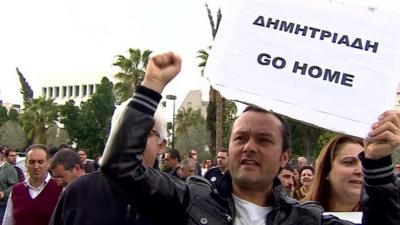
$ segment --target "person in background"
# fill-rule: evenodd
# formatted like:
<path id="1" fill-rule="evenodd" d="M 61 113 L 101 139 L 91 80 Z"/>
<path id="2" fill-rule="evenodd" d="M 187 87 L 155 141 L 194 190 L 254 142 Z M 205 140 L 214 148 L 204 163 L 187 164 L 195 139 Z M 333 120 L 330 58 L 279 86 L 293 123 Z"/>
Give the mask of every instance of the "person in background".
<path id="1" fill-rule="evenodd" d="M 49 225 L 108 225 L 112 224 L 119 225 L 145 225 L 166 224 L 162 222 L 156 224 L 157 220 L 163 220 L 164 215 L 158 218 L 152 218 L 141 212 L 135 201 L 128 201 L 126 197 L 117 192 L 113 184 L 109 183 L 101 170 L 78 178 L 73 182 L 67 185 L 55 209 Z M 143 164 L 151 168 L 156 164 L 156 157 L 166 149 L 167 141 L 167 136 L 166 123 L 160 113 L 156 113 L 155 122 L 148 134 L 146 134 L 146 149 L 140 157 L 143 161 Z M 112 118 L 111 134 L 114 132 L 113 127 L 119 124 L 119 119 L 130 101 L 126 101 L 117 107 Z M 152 204 L 147 206 L 151 208 Z"/>
<path id="2" fill-rule="evenodd" d="M 96 167 L 94 165 L 93 161 L 91 161 L 87 160 L 87 150 L 83 148 L 79 148 L 78 150 L 78 154 L 80 158 L 82 164 L 85 172 L 88 173 L 92 173 L 96 171 Z"/>
<path id="3" fill-rule="evenodd" d="M 342 135 L 338 135 L 331 139 L 323 148 L 318 157 L 315 174 L 311 187 L 304 200 L 318 201 L 326 211 L 333 212 L 342 212 L 361 211 L 360 202 L 361 191 L 364 177 L 362 172 L 361 163 L 358 156 L 363 150 L 363 143 L 361 139 Z"/>
<path id="4" fill-rule="evenodd" d="M 276 225 L 289 224 L 346 225 L 350 223 L 323 213 L 322 207 L 313 202 L 300 204 L 274 188 L 274 182 L 280 168 L 288 162 L 290 155 L 290 131 L 284 119 L 275 113 L 250 105 L 233 123 L 229 143 L 229 171 L 214 185 L 201 177 L 191 176 L 186 183 L 177 181 L 169 175 L 145 166 L 140 156 L 146 149 L 146 134 L 151 130 L 154 123 L 154 112 L 161 99 L 161 93 L 168 83 L 180 72 L 181 60 L 175 53 L 169 52 L 151 58 L 148 63 L 145 76 L 141 86 L 138 86 L 125 114 L 121 118 L 121 122 L 110 135 L 106 145 L 101 169 L 116 189 L 130 200 L 140 204 L 136 205 L 145 211 L 147 205 L 152 207 L 146 212 L 153 217 L 163 219 L 164 224 L 184 224 L 188 225 L 201 224 L 223 225 L 260 224 Z M 370 178 L 373 185 L 365 186 L 366 196 L 362 199 L 364 211 L 363 220 L 364 225 L 380 224 L 397 225 L 400 219 L 399 192 L 400 181 L 393 179 L 393 167 L 391 161 L 391 154 L 400 143 L 400 112 L 387 111 L 381 115 L 369 134 L 369 140 L 372 144 L 367 147 L 365 154 L 360 156 L 364 168 L 371 175 L 364 180 L 368 183 Z M 387 175 L 380 172 L 385 168 L 391 169 Z M 379 179 L 376 175 L 384 175 L 386 179 Z M 162 211 L 166 216 L 158 214 Z"/>
<path id="5" fill-rule="evenodd" d="M 308 161 L 306 157 L 302 156 L 299 156 L 297 162 L 298 160 L 298 168 L 301 169 L 303 167 L 308 165 Z"/>
<path id="6" fill-rule="evenodd" d="M 201 171 L 201 174 L 204 178 L 205 173 L 211 168 L 213 167 L 213 163 L 212 159 L 207 158 L 207 159 L 204 160 Z"/>
<path id="7" fill-rule="evenodd" d="M 180 164 L 180 154 L 178 150 L 174 149 L 169 149 L 165 152 L 164 156 L 163 165 L 164 165 L 163 170 L 163 172 L 172 173 L 179 168 Z"/>
<path id="8" fill-rule="evenodd" d="M 280 170 L 280 171 L 278 175 L 279 180 L 280 180 L 282 191 L 284 193 L 290 197 L 294 198 L 295 183 L 295 179 L 294 170 L 292 166 L 288 163 Z"/>
<path id="9" fill-rule="evenodd" d="M 171 173 L 174 176 L 185 182 L 186 182 L 187 178 L 195 174 L 196 166 L 196 162 L 191 158 L 184 158 L 186 159 L 182 160 L 178 169 Z"/>
<path id="10" fill-rule="evenodd" d="M 193 149 L 192 149 L 189 151 L 188 158 L 192 158 L 196 163 L 196 165 L 195 174 L 201 176 L 201 167 L 198 161 L 198 155 L 197 150 Z"/>
<path id="11" fill-rule="evenodd" d="M 54 155 L 51 162 L 49 167 L 52 172 L 54 178 L 61 180 L 61 185 L 64 187 L 69 183 L 77 178 L 82 176 L 86 174 L 84 170 L 80 159 L 78 154 L 74 151 L 69 149 L 61 149 Z"/>
<path id="12" fill-rule="evenodd" d="M 314 168 L 310 166 L 305 166 L 301 168 L 299 172 L 300 176 L 300 187 L 295 191 L 294 196 L 295 199 L 299 200 L 303 199 L 308 192 L 310 190 L 314 175 Z"/>
<path id="13" fill-rule="evenodd" d="M 9 149 L 6 150 L 4 154 L 5 156 L 6 161 L 14 167 L 17 172 L 18 177 L 18 181 L 21 182 L 25 180 L 25 175 L 21 168 L 16 165 L 17 156 L 17 152 L 14 150 L 9 148 Z"/>
<path id="14" fill-rule="evenodd" d="M 400 163 L 398 163 L 395 165 L 394 172 L 395 176 L 399 178 L 400 178 Z"/>
<path id="15" fill-rule="evenodd" d="M 2 221 L 5 213 L 7 201 L 12 187 L 19 182 L 18 179 L 18 175 L 16 169 L 9 163 L 4 158 L 4 149 L 0 147 L 0 218 Z"/>
<path id="16" fill-rule="evenodd" d="M 26 151 L 26 166 L 29 176 L 25 181 L 17 184 L 13 187 L 8 200 L 4 218 L 3 221 L 3 225 L 46 225 L 48 224 L 54 208 L 62 191 L 62 187 L 58 185 L 48 172 L 48 160 L 49 158 L 47 146 L 40 144 L 35 144 L 28 147 Z"/>
<path id="17" fill-rule="evenodd" d="M 223 176 L 228 169 L 229 161 L 228 149 L 220 149 L 217 155 L 217 166 L 210 169 L 207 172 L 204 176 L 206 179 L 212 182 L 215 182 Z"/>

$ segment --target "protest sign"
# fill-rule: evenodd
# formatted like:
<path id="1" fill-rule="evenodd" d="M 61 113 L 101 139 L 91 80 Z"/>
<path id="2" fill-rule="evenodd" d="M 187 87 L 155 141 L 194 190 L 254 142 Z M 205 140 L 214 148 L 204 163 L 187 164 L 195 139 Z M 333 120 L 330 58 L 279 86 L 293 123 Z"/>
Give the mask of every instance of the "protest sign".
<path id="1" fill-rule="evenodd" d="M 225 98 L 251 103 L 304 122 L 335 131 L 365 138 L 371 126 L 381 113 L 394 107 L 396 90 L 400 77 L 400 16 L 384 13 L 364 7 L 318 1 L 300 0 L 233 0 L 223 11 L 223 17 L 205 69 L 205 74 L 214 88 L 220 91 Z"/>

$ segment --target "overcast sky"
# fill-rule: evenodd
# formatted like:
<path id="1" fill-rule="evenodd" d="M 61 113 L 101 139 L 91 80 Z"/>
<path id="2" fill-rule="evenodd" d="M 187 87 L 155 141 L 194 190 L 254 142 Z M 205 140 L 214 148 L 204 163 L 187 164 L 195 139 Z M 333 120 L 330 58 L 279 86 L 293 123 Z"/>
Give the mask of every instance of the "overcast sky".
<path id="1" fill-rule="evenodd" d="M 197 65 L 199 61 L 196 57 L 198 49 L 205 49 L 212 41 L 209 22 L 203 0 L 74 0 L 14 0 L 0 2 L 0 99 L 9 103 L 21 103 L 20 86 L 15 68 L 19 68 L 33 88 L 36 97 L 40 95 L 42 86 L 99 82 L 102 76 L 112 77 L 116 70 L 112 65 L 116 55 L 121 54 L 127 55 L 128 48 L 150 49 L 157 53 L 172 50 L 181 55 L 183 59 L 183 66 L 181 74 L 165 89 L 164 94 L 173 94 L 178 96 L 177 105 L 181 102 L 189 90 L 202 89 L 204 95 L 208 95 L 208 84 L 201 76 Z M 397 2 L 389 8 L 399 8 L 399 1 L 379 0 L 369 0 L 372 5 L 377 5 L 383 2 Z M 222 0 L 207 0 L 214 12 L 220 7 Z M 351 0 L 355 2 L 367 2 L 358 0 Z"/>
<path id="2" fill-rule="evenodd" d="M 150 49 L 157 53 L 172 50 L 180 54 L 183 59 L 183 66 L 181 74 L 169 86 L 163 94 L 173 94 L 178 96 L 177 104 L 181 102 L 189 90 L 203 89 L 204 94 L 208 93 L 208 84 L 200 75 L 200 71 L 196 66 L 200 62 L 196 57 L 198 49 L 204 49 L 212 43 L 211 30 L 203 0 L 148 0 L 144 1 L 128 0 L 35 0 L 15 0 L 0 2 L 0 100 L 11 103 L 22 103 L 22 98 L 19 93 L 20 85 L 14 68 L 19 68 L 33 88 L 37 98 L 41 93 L 40 86 L 87 83 L 99 82 L 102 76 L 112 77 L 116 70 L 112 65 L 116 55 L 121 54 L 127 55 L 128 48 Z M 208 0 L 209 3 L 215 13 L 219 6 L 219 0 Z"/>

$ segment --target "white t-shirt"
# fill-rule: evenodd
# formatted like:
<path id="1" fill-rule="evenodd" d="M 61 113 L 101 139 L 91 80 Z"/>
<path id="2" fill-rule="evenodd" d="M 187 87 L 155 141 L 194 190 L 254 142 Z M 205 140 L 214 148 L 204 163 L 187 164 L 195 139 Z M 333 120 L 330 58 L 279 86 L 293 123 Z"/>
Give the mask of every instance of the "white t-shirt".
<path id="1" fill-rule="evenodd" d="M 235 205 L 236 211 L 236 215 L 234 219 L 234 225 L 265 225 L 266 223 L 266 216 L 272 209 L 272 207 L 262 207 L 260 206 L 245 200 L 241 199 L 236 196 L 232 194 Z"/>

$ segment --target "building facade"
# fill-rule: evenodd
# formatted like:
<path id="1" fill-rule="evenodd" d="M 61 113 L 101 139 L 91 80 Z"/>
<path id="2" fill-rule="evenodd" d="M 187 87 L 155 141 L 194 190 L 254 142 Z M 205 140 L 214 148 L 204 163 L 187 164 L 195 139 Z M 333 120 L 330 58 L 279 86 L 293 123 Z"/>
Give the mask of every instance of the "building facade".
<path id="1" fill-rule="evenodd" d="M 184 99 L 179 108 L 179 110 L 182 110 L 184 108 L 191 108 L 194 110 L 198 110 L 199 108 L 203 117 L 203 118 L 207 118 L 207 111 L 208 101 L 203 101 L 202 98 L 202 94 L 201 90 L 191 90 L 193 91 L 189 91 L 189 92 Z"/>
<path id="2" fill-rule="evenodd" d="M 42 87 L 42 92 L 41 96 L 47 99 L 54 99 L 54 102 L 60 105 L 61 105 L 70 100 L 74 100 L 77 105 L 78 105 L 83 101 L 87 101 L 91 95 L 92 95 L 96 92 L 98 84 L 70 84 L 68 85 L 56 86 L 52 86 Z"/>

